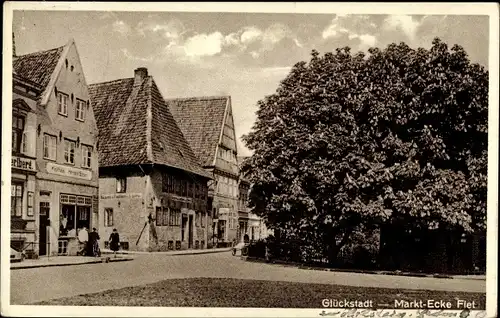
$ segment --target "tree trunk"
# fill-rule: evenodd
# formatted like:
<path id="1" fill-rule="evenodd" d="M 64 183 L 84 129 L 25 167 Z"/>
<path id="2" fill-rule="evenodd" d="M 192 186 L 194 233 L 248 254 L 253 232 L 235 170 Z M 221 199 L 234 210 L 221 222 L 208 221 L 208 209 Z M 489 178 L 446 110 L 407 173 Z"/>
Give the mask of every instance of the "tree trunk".
<path id="1" fill-rule="evenodd" d="M 335 238 L 336 237 L 333 237 L 328 248 L 328 254 L 327 256 L 328 260 L 328 264 L 331 268 L 332 267 L 337 265 L 337 260 L 338 254 L 343 246 L 346 244 L 350 237 L 353 231 L 353 229 L 348 229 L 344 234 L 341 241 L 337 245 Z"/>

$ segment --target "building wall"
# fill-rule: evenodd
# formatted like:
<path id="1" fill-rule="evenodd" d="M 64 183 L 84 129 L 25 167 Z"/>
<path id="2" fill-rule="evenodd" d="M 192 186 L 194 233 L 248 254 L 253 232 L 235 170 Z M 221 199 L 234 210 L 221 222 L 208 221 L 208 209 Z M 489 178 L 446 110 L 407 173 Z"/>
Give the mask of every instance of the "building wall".
<path id="1" fill-rule="evenodd" d="M 99 230 L 101 241 L 101 246 L 105 246 L 113 229 L 116 228 L 120 236 L 120 241 L 128 243 L 129 250 L 147 250 L 149 243 L 149 232 L 146 227 L 142 234 L 138 244 L 136 244 L 140 234 L 148 218 L 146 206 L 150 190 L 148 184 L 148 177 L 140 172 L 123 169 L 110 172 L 103 172 L 99 180 Z M 126 193 L 117 193 L 117 177 L 126 178 Z M 113 223 L 109 224 L 106 221 L 106 209 L 112 209 L 113 213 Z"/>
<path id="2" fill-rule="evenodd" d="M 38 228 L 37 219 L 35 213 L 36 174 L 37 170 L 36 165 L 36 128 L 37 124 L 36 107 L 36 92 L 30 90 L 22 83 L 15 80 L 13 90 L 13 101 L 20 99 L 23 100 L 32 111 L 26 112 L 13 107 L 13 114 L 18 115 L 24 119 L 23 143 L 27 146 L 25 150 L 21 145 L 21 153 L 12 153 L 11 172 L 11 181 L 13 185 L 22 185 L 21 214 L 18 219 L 24 225 L 24 229 L 18 229 L 11 217 L 11 240 L 20 244 L 30 244 L 27 249 L 37 252 L 38 247 L 37 243 Z M 27 199 L 29 194 L 31 199 Z"/>
<path id="3" fill-rule="evenodd" d="M 180 219 L 177 225 L 164 224 L 163 222 L 155 222 L 158 242 L 151 240 L 150 248 L 153 250 L 160 250 L 177 249 L 176 244 L 180 244 L 180 249 L 206 248 L 208 243 L 208 234 L 210 223 L 210 218 L 207 212 L 207 194 L 205 193 L 202 198 L 195 198 L 194 194 L 189 197 L 171 193 L 167 193 L 163 191 L 163 173 L 168 173 L 172 171 L 167 168 L 161 169 L 154 169 L 149 177 L 151 186 L 153 207 L 154 214 L 156 220 L 156 210 L 161 209 L 162 213 L 170 213 L 170 208 L 180 209 Z M 184 173 L 178 171 L 176 175 L 178 180 L 185 179 L 191 181 L 206 182 L 202 180 L 197 180 L 196 176 Z M 189 224 L 190 216 L 192 219 L 192 225 L 191 229 L 193 234 L 192 246 L 190 247 L 188 242 Z M 189 219 L 183 228 L 182 219 L 183 215 Z M 201 212 L 199 218 L 204 218 L 204 221 L 196 222 L 197 218 L 196 214 Z M 184 227 L 184 239 L 182 239 L 182 230 Z"/>
<path id="4" fill-rule="evenodd" d="M 54 86 L 50 92 L 47 104 L 38 108 L 39 112 L 38 119 L 40 126 L 40 134 L 37 133 L 36 149 L 38 173 L 37 182 L 36 202 L 50 202 L 50 250 L 52 254 L 57 253 L 60 219 L 62 211 L 61 194 L 78 195 L 88 196 L 92 198 L 91 212 L 89 221 L 91 225 L 95 224 L 93 218 L 97 216 L 98 174 L 98 161 L 96 148 L 97 136 L 97 129 L 88 93 L 87 86 L 76 47 L 73 43 L 68 49 L 67 55 L 59 72 L 52 75 L 56 80 Z M 44 137 L 46 133 L 56 137 L 57 143 L 55 160 L 44 158 Z M 66 138 L 75 141 L 74 164 L 66 163 L 64 159 L 64 142 Z M 68 95 L 67 110 L 67 115 L 61 115 L 58 111 L 58 95 L 61 91 Z M 83 167 L 82 145 L 92 146 L 90 167 Z M 75 116 L 76 103 L 77 99 L 84 101 L 85 116 L 84 121 L 77 120 Z M 39 219 L 40 205 L 36 204 L 36 218 Z M 74 254 L 74 249 L 68 254 Z"/>
<path id="5" fill-rule="evenodd" d="M 150 251 L 156 251 L 172 249 L 180 249 L 175 244 L 179 241 L 181 249 L 196 248 L 196 241 L 198 241 L 198 248 L 207 248 L 208 227 L 196 226 L 196 212 L 201 211 L 206 212 L 206 199 L 198 199 L 166 193 L 162 191 L 162 170 L 158 168 L 151 169 L 145 166 L 142 171 L 137 165 L 132 167 L 101 168 L 101 175 L 99 181 L 99 231 L 101 238 L 101 245 L 104 246 L 114 227 L 119 232 L 121 242 L 128 242 L 129 250 Z M 184 241 L 181 237 L 181 218 L 177 225 L 156 224 L 156 208 L 169 212 L 170 207 L 180 209 L 179 219 L 184 215 L 193 217 L 192 229 L 193 233 L 193 246 L 189 247 L 188 240 L 188 224 L 184 227 L 185 231 Z M 126 193 L 116 193 L 117 177 L 126 178 Z M 113 209 L 113 224 L 106 225 L 106 209 Z M 205 225 L 209 223 L 209 218 L 205 212 Z M 153 219 L 153 226 L 148 221 L 149 214 Z M 157 235 L 158 241 L 154 237 L 153 228 Z M 136 245 L 138 238 L 140 242 Z"/>

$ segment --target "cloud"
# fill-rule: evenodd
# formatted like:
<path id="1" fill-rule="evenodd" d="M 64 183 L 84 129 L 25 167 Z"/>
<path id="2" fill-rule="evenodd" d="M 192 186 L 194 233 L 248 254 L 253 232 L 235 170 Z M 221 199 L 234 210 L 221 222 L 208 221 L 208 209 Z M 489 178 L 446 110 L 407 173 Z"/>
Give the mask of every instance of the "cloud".
<path id="1" fill-rule="evenodd" d="M 128 59 L 132 61 L 147 62 L 152 62 L 154 59 L 155 58 L 151 56 L 149 57 L 142 57 L 134 55 L 128 50 L 128 49 L 124 48 L 120 50 L 123 55 Z"/>
<path id="2" fill-rule="evenodd" d="M 357 40 L 359 42 L 358 49 L 364 50 L 375 45 L 377 42 L 377 35 L 372 34 L 376 26 L 374 22 L 372 22 L 368 16 L 358 15 L 349 15 L 338 15 L 331 21 L 329 25 L 325 27 L 321 35 L 324 40 L 346 38 L 351 41 Z"/>
<path id="3" fill-rule="evenodd" d="M 137 32 L 142 36 L 147 36 L 151 34 L 158 34 L 169 40 L 175 40 L 180 38 L 187 31 L 183 24 L 180 20 L 176 19 L 172 19 L 167 21 L 155 21 L 153 20 L 145 22 L 141 21 L 136 28 Z"/>
<path id="4" fill-rule="evenodd" d="M 114 31 L 121 34 L 121 35 L 125 35 L 129 34 L 131 29 L 130 28 L 125 22 L 121 20 L 118 20 L 114 22 L 112 26 L 113 31 Z"/>
<path id="5" fill-rule="evenodd" d="M 259 29 L 255 27 L 245 27 L 242 31 L 240 38 L 241 43 L 246 45 L 247 44 L 254 42 L 262 38 L 262 31 Z"/>
<path id="6" fill-rule="evenodd" d="M 391 15 L 385 19 L 384 24 L 384 28 L 390 30 L 396 30 L 404 32 L 409 39 L 414 40 L 417 32 L 418 27 L 420 26 L 421 22 L 414 20 L 413 16 L 403 15 Z"/>
<path id="7" fill-rule="evenodd" d="M 183 47 L 187 56 L 211 56 L 217 54 L 221 52 L 225 37 L 219 32 L 215 32 L 210 34 L 199 34 L 192 37 L 188 38 Z"/>

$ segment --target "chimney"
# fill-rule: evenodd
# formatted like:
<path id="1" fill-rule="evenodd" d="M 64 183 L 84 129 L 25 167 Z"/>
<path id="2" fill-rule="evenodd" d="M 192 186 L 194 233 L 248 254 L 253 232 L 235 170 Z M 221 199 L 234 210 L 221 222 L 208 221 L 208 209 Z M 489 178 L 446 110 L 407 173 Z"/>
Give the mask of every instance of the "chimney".
<path id="1" fill-rule="evenodd" d="M 12 36 L 13 36 L 12 41 L 13 46 L 12 51 L 13 57 L 16 57 L 16 48 L 15 39 L 15 35 L 13 31 Z"/>
<path id="2" fill-rule="evenodd" d="M 148 72 L 147 68 L 143 67 L 138 67 L 134 72 L 134 84 L 141 84 L 144 79 L 148 76 Z"/>

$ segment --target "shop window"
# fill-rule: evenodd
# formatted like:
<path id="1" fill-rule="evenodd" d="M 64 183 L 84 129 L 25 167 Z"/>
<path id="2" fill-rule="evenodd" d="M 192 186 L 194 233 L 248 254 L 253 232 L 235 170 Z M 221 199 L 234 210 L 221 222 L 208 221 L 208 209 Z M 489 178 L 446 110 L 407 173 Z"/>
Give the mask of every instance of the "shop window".
<path id="1" fill-rule="evenodd" d="M 86 168 L 91 168 L 92 158 L 92 152 L 93 148 L 91 146 L 83 145 L 82 146 L 82 157 L 83 161 L 82 166 Z"/>
<path id="2" fill-rule="evenodd" d="M 76 236 L 76 210 L 76 206 L 74 205 L 66 204 L 62 204 L 62 209 L 60 217 L 60 228 L 59 230 L 60 236 Z"/>
<path id="3" fill-rule="evenodd" d="M 11 185 L 11 216 L 20 217 L 22 217 L 22 211 L 23 191 L 23 184 L 21 183 L 14 183 L 14 181 Z"/>
<path id="4" fill-rule="evenodd" d="M 57 144 L 57 137 L 48 134 L 44 134 L 44 155 L 43 155 L 45 159 L 56 160 Z"/>
<path id="5" fill-rule="evenodd" d="M 119 193 L 125 193 L 126 191 L 126 181 L 127 181 L 126 177 L 121 177 L 116 179 L 116 192 Z"/>
<path id="6" fill-rule="evenodd" d="M 74 164 L 75 151 L 76 143 L 73 141 L 66 139 L 64 141 L 64 159 L 66 163 L 70 164 Z"/>
<path id="7" fill-rule="evenodd" d="M 76 102 L 75 115 L 75 119 L 80 121 L 84 121 L 85 119 L 85 102 L 81 100 L 77 99 Z"/>
<path id="8" fill-rule="evenodd" d="M 76 227 L 78 229 L 80 229 L 84 227 L 88 229 L 90 229 L 90 207 L 86 206 L 77 206 L 77 210 Z"/>
<path id="9" fill-rule="evenodd" d="M 114 220 L 113 209 L 111 208 L 105 208 L 105 220 L 104 218 L 105 223 L 105 227 L 110 227 L 114 225 Z"/>
<path id="10" fill-rule="evenodd" d="M 67 116 L 67 109 L 68 99 L 68 95 L 60 92 L 57 93 L 58 107 L 58 113 L 62 115 Z"/>
<path id="11" fill-rule="evenodd" d="M 22 144 L 24 132 L 24 126 L 25 122 L 24 117 L 14 115 L 12 118 L 12 152 L 16 154 L 21 153 L 23 149 L 22 148 Z"/>

